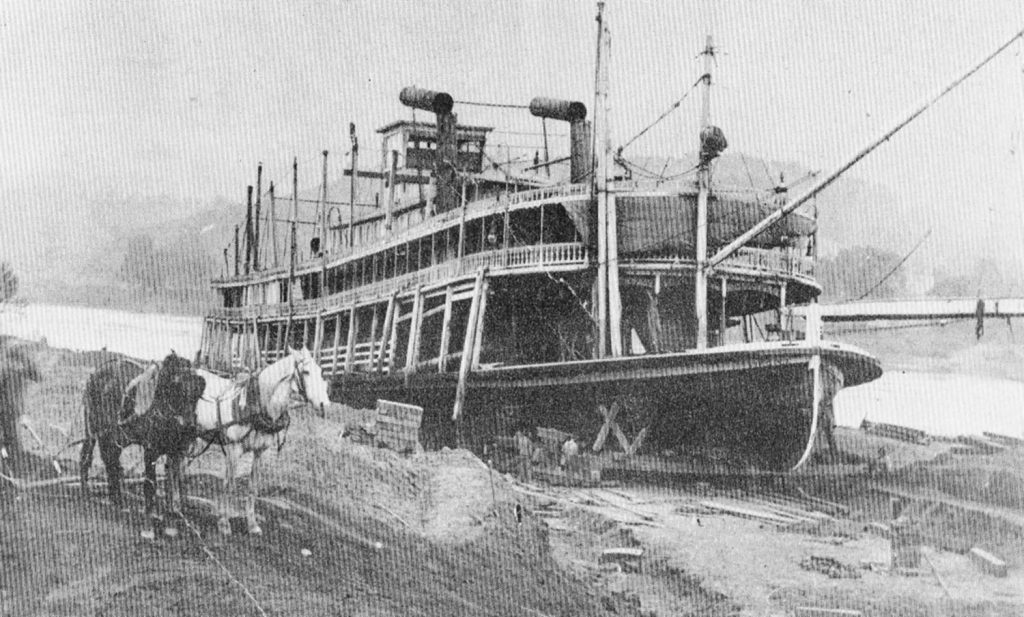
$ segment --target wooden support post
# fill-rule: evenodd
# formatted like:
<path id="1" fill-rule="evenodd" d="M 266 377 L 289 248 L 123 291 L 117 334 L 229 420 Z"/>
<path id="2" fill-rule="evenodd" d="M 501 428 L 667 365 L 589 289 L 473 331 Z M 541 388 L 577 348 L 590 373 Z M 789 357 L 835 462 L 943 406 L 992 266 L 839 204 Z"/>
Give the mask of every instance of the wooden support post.
<path id="1" fill-rule="evenodd" d="M 480 304 L 476 321 L 471 367 L 476 370 L 480 364 L 480 358 L 484 333 L 487 298 L 489 289 L 489 280 L 485 278 L 483 282 L 483 286 L 480 299 Z"/>
<path id="2" fill-rule="evenodd" d="M 390 342 L 395 324 L 395 314 L 397 310 L 397 291 L 395 291 L 390 298 L 387 306 L 385 319 L 381 336 L 381 349 L 376 364 L 376 372 L 382 373 Z"/>
<path id="3" fill-rule="evenodd" d="M 415 293 L 410 321 L 410 325 L 405 371 L 410 374 L 416 372 L 416 366 L 419 360 L 420 336 L 420 329 L 422 322 L 423 305 L 424 301 L 422 288 L 418 288 Z"/>
<path id="4" fill-rule="evenodd" d="M 462 416 L 466 393 L 467 381 L 471 366 L 476 336 L 475 329 L 478 318 L 486 273 L 486 268 L 481 268 L 477 274 L 463 344 L 463 351 L 461 359 L 452 419 L 457 422 Z"/>
<path id="5" fill-rule="evenodd" d="M 446 357 L 448 354 L 450 339 L 450 328 L 452 312 L 452 304 L 453 290 L 450 284 L 446 289 L 441 339 L 440 343 L 438 363 L 438 373 L 445 373 L 447 370 L 447 364 Z"/>
<path id="6" fill-rule="evenodd" d="M 269 186 L 270 208 L 269 224 L 270 228 L 271 242 L 273 257 L 273 265 L 275 269 L 279 266 L 279 259 L 278 240 L 276 231 L 277 227 L 276 210 L 275 185 L 272 181 Z"/>
<path id="7" fill-rule="evenodd" d="M 259 338 L 258 321 L 255 315 L 252 319 L 252 336 L 251 340 L 252 346 L 253 358 L 252 369 L 257 370 L 263 365 L 262 358 L 261 346 Z"/>
<path id="8" fill-rule="evenodd" d="M 318 314 L 315 322 L 313 352 L 315 362 L 320 363 L 321 355 L 321 349 L 323 342 L 324 319 L 322 314 Z"/>
<path id="9" fill-rule="evenodd" d="M 372 312 L 373 310 L 371 321 L 369 343 L 370 344 L 368 362 L 368 370 L 373 370 L 376 360 L 379 319 L 379 305 L 375 302 L 372 306 Z"/>
<path id="10" fill-rule="evenodd" d="M 332 363 L 331 376 L 334 377 L 338 374 L 340 338 L 341 330 L 341 313 L 334 314 L 335 325 L 332 352 Z"/>
<path id="11" fill-rule="evenodd" d="M 723 345 L 726 343 L 725 339 L 728 326 L 727 303 L 727 278 L 723 275 L 720 280 L 721 287 L 720 308 L 719 331 L 719 345 Z"/>
<path id="12" fill-rule="evenodd" d="M 252 262 L 253 240 L 253 188 L 250 184 L 247 188 L 247 208 L 246 212 L 244 236 L 245 244 L 244 273 L 249 274 Z"/>
<path id="13" fill-rule="evenodd" d="M 387 210 L 385 214 L 385 221 L 384 228 L 385 232 L 390 232 L 392 225 L 394 208 L 395 204 L 395 186 L 397 174 L 398 154 L 397 150 L 391 150 L 391 161 L 389 173 L 389 189 Z"/>
<path id="14" fill-rule="evenodd" d="M 306 347 L 308 350 L 310 338 L 309 334 L 309 323 L 310 323 L 308 319 L 303 319 L 303 332 L 302 339 L 303 347 Z"/>
<path id="15" fill-rule="evenodd" d="M 619 265 L 617 245 L 617 224 L 616 201 L 614 194 L 607 194 L 607 201 L 606 226 L 607 239 L 608 311 L 608 326 L 610 337 L 611 356 L 616 357 L 623 355 L 623 343 L 624 335 L 621 322 L 622 306 L 619 282 Z"/>
<path id="16" fill-rule="evenodd" d="M 356 333 L 358 327 L 357 310 L 357 306 L 354 302 L 351 306 L 349 314 L 349 327 L 347 339 L 345 362 L 344 370 L 346 374 L 351 373 L 353 369 L 355 349 Z"/>

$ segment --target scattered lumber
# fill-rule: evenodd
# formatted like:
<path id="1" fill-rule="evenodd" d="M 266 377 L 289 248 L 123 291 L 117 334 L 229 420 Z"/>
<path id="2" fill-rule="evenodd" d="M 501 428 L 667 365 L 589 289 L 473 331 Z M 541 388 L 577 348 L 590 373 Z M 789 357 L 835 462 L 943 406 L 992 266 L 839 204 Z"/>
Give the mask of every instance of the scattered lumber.
<path id="1" fill-rule="evenodd" d="M 954 448 L 953 452 L 957 454 L 995 454 L 1006 450 L 1008 447 L 997 442 L 975 436 L 962 435 L 956 437 L 956 441 L 968 447 L 966 448 Z"/>
<path id="2" fill-rule="evenodd" d="M 810 495 L 804 489 L 797 487 L 797 492 L 803 500 L 817 507 L 822 508 L 825 512 L 834 516 L 848 516 L 850 512 L 850 508 L 848 506 Z"/>
<path id="3" fill-rule="evenodd" d="M 700 505 L 713 511 L 724 513 L 743 518 L 751 519 L 769 523 L 781 526 L 788 526 L 798 522 L 798 519 L 786 516 L 777 515 L 770 512 L 749 507 L 744 507 L 707 500 L 701 502 Z"/>
<path id="4" fill-rule="evenodd" d="M 871 422 L 865 419 L 861 424 L 861 430 L 871 434 L 907 442 L 915 444 L 926 445 L 932 441 L 930 437 L 925 431 L 893 424 Z"/>
<path id="5" fill-rule="evenodd" d="M 811 607 L 802 606 L 795 609 L 795 617 L 863 617 L 863 613 L 859 610 Z"/>
<path id="6" fill-rule="evenodd" d="M 1006 577 L 1008 569 L 1006 562 L 1002 559 L 991 553 L 978 547 L 973 547 L 968 554 L 970 558 L 984 573 L 997 577 Z"/>

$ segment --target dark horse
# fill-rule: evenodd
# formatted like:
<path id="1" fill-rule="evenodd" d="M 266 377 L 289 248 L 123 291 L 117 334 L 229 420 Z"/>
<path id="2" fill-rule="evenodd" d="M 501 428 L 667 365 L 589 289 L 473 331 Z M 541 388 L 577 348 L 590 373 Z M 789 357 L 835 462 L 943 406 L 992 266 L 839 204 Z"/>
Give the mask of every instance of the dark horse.
<path id="1" fill-rule="evenodd" d="M 109 496 L 115 505 L 122 506 L 121 488 L 123 472 L 120 460 L 121 451 L 129 445 L 138 444 L 144 448 L 145 474 L 146 526 L 141 535 L 153 539 L 156 519 L 156 461 L 166 454 L 166 496 L 169 512 L 180 516 L 182 460 L 196 436 L 195 408 L 205 386 L 205 380 L 194 373 L 190 362 L 172 353 L 161 362 L 145 369 L 128 360 L 114 360 L 102 366 L 88 380 L 84 399 L 86 428 L 80 459 L 80 474 L 83 490 L 87 490 L 87 481 L 95 444 L 99 442 L 102 461 L 107 471 Z M 168 536 L 177 532 L 172 526 L 164 529 Z"/>

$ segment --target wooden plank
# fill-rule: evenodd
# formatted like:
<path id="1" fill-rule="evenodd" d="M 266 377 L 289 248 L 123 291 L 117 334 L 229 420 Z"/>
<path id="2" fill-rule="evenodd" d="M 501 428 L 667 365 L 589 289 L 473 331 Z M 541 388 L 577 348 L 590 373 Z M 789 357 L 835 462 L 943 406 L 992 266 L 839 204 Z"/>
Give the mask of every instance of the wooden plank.
<path id="1" fill-rule="evenodd" d="M 788 525 L 798 521 L 790 517 L 784 517 L 760 510 L 725 504 L 708 500 L 700 502 L 700 506 L 713 510 L 744 518 L 749 518 L 769 522 L 780 525 Z"/>
<path id="2" fill-rule="evenodd" d="M 475 328 L 478 318 L 481 299 L 486 272 L 486 268 L 481 268 L 478 272 L 465 335 L 463 343 L 463 353 L 461 361 L 452 417 L 453 421 L 458 421 L 462 415 L 466 391 L 466 383 L 471 366 L 474 345 L 476 338 Z"/>
<path id="3" fill-rule="evenodd" d="M 802 606 L 796 608 L 795 617 L 863 617 L 863 613 L 859 610 L 813 607 Z"/>

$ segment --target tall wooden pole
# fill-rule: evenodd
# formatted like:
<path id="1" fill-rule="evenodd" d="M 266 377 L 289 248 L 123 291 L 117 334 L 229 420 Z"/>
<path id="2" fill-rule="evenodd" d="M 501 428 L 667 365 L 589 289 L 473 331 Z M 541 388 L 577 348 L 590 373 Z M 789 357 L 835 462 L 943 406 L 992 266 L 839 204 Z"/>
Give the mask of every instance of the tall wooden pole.
<path id="1" fill-rule="evenodd" d="M 696 349 L 703 349 L 707 348 L 708 329 L 707 306 L 707 244 L 708 202 L 710 183 L 710 157 L 705 157 L 703 139 L 706 131 L 710 126 L 710 103 L 711 69 L 714 54 L 712 36 L 708 34 L 704 51 L 703 99 L 701 115 L 701 147 L 699 155 L 698 176 L 698 193 L 695 236 L 695 259 L 696 263 L 695 276 L 694 306 L 696 326 Z"/>
<path id="2" fill-rule="evenodd" d="M 247 205 L 244 234 L 245 248 L 244 271 L 248 275 L 252 261 L 253 237 L 253 223 L 252 219 L 253 211 L 253 188 L 250 184 L 247 188 Z"/>
<path id="3" fill-rule="evenodd" d="M 275 186 L 272 181 L 269 186 L 270 206 L 269 220 L 271 241 L 273 254 L 273 264 L 276 269 L 279 265 L 279 259 L 278 240 L 276 230 L 276 209 Z"/>
<path id="4" fill-rule="evenodd" d="M 293 161 L 293 182 L 292 201 L 293 203 L 290 230 L 290 260 L 288 284 L 288 318 L 285 336 L 286 345 L 290 345 L 292 324 L 294 311 L 295 280 L 295 273 L 297 257 L 297 229 L 298 207 L 297 187 L 298 183 L 297 178 L 297 167 L 298 169 L 297 156 Z"/>
<path id="5" fill-rule="evenodd" d="M 354 237 L 355 207 L 357 195 L 358 169 L 358 140 L 354 123 L 350 123 L 349 129 L 351 145 L 351 171 L 349 215 L 348 240 L 348 247 L 351 249 L 354 245 Z"/>
<path id="6" fill-rule="evenodd" d="M 327 187 L 328 165 L 328 151 L 324 150 L 322 153 L 323 160 L 322 165 L 322 176 L 320 200 L 320 237 L 321 241 L 320 248 L 321 252 L 327 253 L 327 218 L 326 214 L 327 204 Z"/>
<path id="7" fill-rule="evenodd" d="M 398 158 L 399 154 L 397 150 L 391 150 L 391 162 L 389 170 L 389 189 L 387 209 L 385 216 L 385 224 L 384 226 L 385 232 L 389 232 L 392 226 L 394 209 Z"/>
<path id="8" fill-rule="evenodd" d="M 256 195 L 255 201 L 254 224 L 253 261 L 253 271 L 260 269 L 260 240 L 261 203 L 262 181 L 262 163 L 259 162 L 257 172 Z"/>
<path id="9" fill-rule="evenodd" d="M 596 352 L 599 359 L 607 356 L 608 326 L 607 277 L 606 209 L 600 203 L 601 195 L 606 195 L 606 188 L 604 182 L 606 170 L 603 166 L 603 156 L 597 153 L 604 151 L 600 148 L 599 137 L 604 135 L 603 127 L 604 117 L 601 96 L 602 84 L 602 54 L 604 34 L 604 25 L 603 18 L 604 2 L 598 2 L 598 13 L 597 18 L 598 26 L 595 77 L 595 114 L 593 138 L 594 145 L 591 151 L 596 159 L 592 167 L 595 171 L 591 185 L 592 199 L 597 211 L 597 227 L 596 231 L 598 252 L 597 274 L 596 279 L 597 289 L 598 341 Z"/>
<path id="10" fill-rule="evenodd" d="M 235 224 L 234 233 L 234 276 L 239 276 L 239 226 Z"/>

